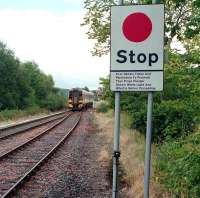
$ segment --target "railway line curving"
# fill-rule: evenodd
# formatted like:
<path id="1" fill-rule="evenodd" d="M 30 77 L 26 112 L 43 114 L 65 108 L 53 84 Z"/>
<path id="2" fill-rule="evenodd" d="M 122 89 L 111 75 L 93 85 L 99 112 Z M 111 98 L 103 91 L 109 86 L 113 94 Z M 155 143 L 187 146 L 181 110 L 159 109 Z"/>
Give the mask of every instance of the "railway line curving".
<path id="1" fill-rule="evenodd" d="M 45 160 L 53 154 L 56 150 L 66 139 L 71 134 L 78 124 L 81 118 L 81 113 L 75 112 L 77 113 L 70 113 L 56 123 L 48 129 L 43 131 L 38 135 L 30 140 L 14 148 L 0 156 L 0 195 L 2 198 L 7 197 L 13 193 L 18 187 L 36 171 L 41 164 L 45 162 Z"/>

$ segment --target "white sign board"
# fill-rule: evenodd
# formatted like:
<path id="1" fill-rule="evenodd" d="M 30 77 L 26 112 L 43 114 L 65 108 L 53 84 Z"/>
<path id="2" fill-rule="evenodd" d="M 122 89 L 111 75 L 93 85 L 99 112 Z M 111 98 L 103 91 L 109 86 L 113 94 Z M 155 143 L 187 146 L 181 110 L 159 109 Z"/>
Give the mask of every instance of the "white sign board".
<path id="1" fill-rule="evenodd" d="M 111 6 L 111 51 L 110 56 L 111 56 L 110 79 L 110 87 L 112 91 L 159 91 L 163 90 L 163 62 L 164 28 L 164 4 L 154 4 L 152 5 L 142 5 L 120 6 Z"/>

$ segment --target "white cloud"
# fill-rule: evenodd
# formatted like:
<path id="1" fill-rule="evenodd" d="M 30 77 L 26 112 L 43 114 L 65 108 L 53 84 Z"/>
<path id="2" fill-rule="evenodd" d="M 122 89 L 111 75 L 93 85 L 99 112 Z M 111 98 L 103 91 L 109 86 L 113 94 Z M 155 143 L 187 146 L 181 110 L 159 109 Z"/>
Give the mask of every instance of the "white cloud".
<path id="1" fill-rule="evenodd" d="M 33 60 L 37 62 L 42 70 L 47 73 L 53 75 L 57 86 L 65 88 L 80 86 L 89 86 L 90 88 L 94 88 L 98 86 L 98 77 L 107 75 L 109 71 L 109 57 L 99 58 L 92 57 L 89 51 L 92 49 L 93 43 L 87 39 L 84 28 L 79 26 L 83 17 L 83 13 L 78 12 L 67 12 L 63 15 L 57 15 L 53 12 L 37 10 L 21 11 L 9 9 L 5 10 L 0 10 L 0 22 L 1 26 L 0 31 L 0 39 L 7 43 L 9 48 L 13 49 L 18 57 L 23 60 Z M 65 0 L 66 2 L 70 2 L 72 0 Z"/>

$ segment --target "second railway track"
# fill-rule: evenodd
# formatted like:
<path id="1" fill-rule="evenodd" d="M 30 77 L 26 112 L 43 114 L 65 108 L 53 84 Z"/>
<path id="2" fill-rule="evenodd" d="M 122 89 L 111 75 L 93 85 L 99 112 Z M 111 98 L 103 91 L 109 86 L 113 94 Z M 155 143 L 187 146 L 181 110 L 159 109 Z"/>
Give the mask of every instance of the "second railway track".
<path id="1" fill-rule="evenodd" d="M 30 120 L 15 124 L 12 124 L 4 127 L 0 127 L 0 139 L 4 139 L 13 135 L 15 135 L 19 133 L 24 132 L 28 130 L 32 129 L 36 127 L 43 126 L 41 125 L 47 124 L 54 121 L 55 120 L 62 118 L 70 111 L 61 111 L 63 112 L 56 113 L 49 115 L 34 119 Z"/>
<path id="2" fill-rule="evenodd" d="M 13 149 L 0 157 L 0 197 L 7 197 L 29 176 L 30 176 L 33 171 L 48 157 L 53 153 L 56 149 L 69 135 L 77 125 L 81 117 L 81 113 L 70 113 L 67 117 L 62 119 L 56 126 L 53 126 L 47 131 L 28 142 L 24 144 Z M 65 119 L 68 120 L 64 122 Z"/>
<path id="3" fill-rule="evenodd" d="M 62 117 L 51 121 L 52 122 L 45 123 L 41 125 L 27 130 L 22 132 L 10 135 L 3 138 L 0 138 L 0 157 L 6 153 L 19 146 L 23 144 L 24 144 L 32 139 L 37 136 L 41 134 L 45 131 L 49 129 L 54 126 L 58 123 L 64 118 Z"/>

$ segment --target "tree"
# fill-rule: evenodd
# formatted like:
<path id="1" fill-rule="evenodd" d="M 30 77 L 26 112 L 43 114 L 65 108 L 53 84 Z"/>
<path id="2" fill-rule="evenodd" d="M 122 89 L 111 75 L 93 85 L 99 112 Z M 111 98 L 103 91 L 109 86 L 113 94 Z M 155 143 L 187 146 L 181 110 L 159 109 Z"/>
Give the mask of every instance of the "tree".
<path id="1" fill-rule="evenodd" d="M 19 71 L 19 73 L 17 77 L 18 87 L 19 87 L 17 91 L 18 91 L 20 98 L 19 107 L 20 109 L 24 109 L 28 107 L 31 107 L 36 105 L 35 100 L 35 92 L 31 85 L 28 73 L 26 71 L 22 65 L 23 64 L 20 64 Z"/>
<path id="2" fill-rule="evenodd" d="M 200 64 L 200 58 L 199 54 L 200 50 L 200 34 L 197 35 L 193 38 L 195 39 L 187 39 L 185 42 L 185 43 L 184 47 L 186 48 L 186 52 L 184 58 L 185 56 L 185 60 L 189 61 L 194 64 L 196 64 L 193 66 L 198 66 L 199 68 Z"/>
<path id="3" fill-rule="evenodd" d="M 89 92 L 90 91 L 88 87 L 86 86 L 82 89 L 88 91 Z"/>
<path id="4" fill-rule="evenodd" d="M 199 24 L 200 16 L 200 0 L 164 0 L 165 6 L 165 44 L 169 50 L 170 49 L 170 45 L 173 39 L 175 38 L 180 41 L 184 42 L 184 39 L 189 38 L 189 40 L 200 33 L 200 22 Z M 101 56 L 109 52 L 110 38 L 110 15 L 109 11 L 111 5 L 115 5 L 117 1 L 111 0 L 97 1 L 99 0 L 85 0 L 84 5 L 87 12 L 83 20 L 84 20 L 82 25 L 86 25 L 89 26 L 89 30 L 87 33 L 89 39 L 95 39 L 96 41 L 94 48 L 92 52 L 93 55 Z M 151 3 L 151 0 L 141 0 L 140 3 Z M 125 2 L 125 4 L 129 4 L 135 2 L 130 0 Z"/>
<path id="5" fill-rule="evenodd" d="M 54 83 L 52 77 L 49 75 L 44 74 L 39 68 L 37 64 L 34 62 L 26 62 L 22 64 L 23 69 L 26 74 L 26 79 L 34 91 L 34 93 L 36 98 L 36 102 L 39 106 L 41 104 L 42 100 L 45 100 L 50 92 L 54 91 L 53 90 Z"/>
<path id="6" fill-rule="evenodd" d="M 109 77 L 103 78 L 102 76 L 100 79 L 100 85 L 102 85 L 103 89 L 102 99 L 105 100 L 107 100 L 112 107 L 113 107 L 114 103 L 113 97 L 114 99 L 114 93 L 110 91 L 110 82 Z"/>
<path id="7" fill-rule="evenodd" d="M 0 42 L 0 110 L 11 109 L 23 109 L 34 106 L 38 106 L 44 108 L 55 110 L 64 107 L 66 98 L 60 94 L 59 89 L 54 88 L 54 82 L 52 76 L 44 74 L 39 68 L 37 64 L 33 62 L 27 62 L 23 63 L 15 57 L 14 52 L 7 48 L 6 45 Z"/>
<path id="8" fill-rule="evenodd" d="M 1 42 L 0 43 L 0 110 L 3 109 L 5 109 L 18 108 L 20 97 L 18 90 L 19 87 L 18 86 L 17 76 L 19 75 L 19 60 L 15 58 L 14 53 L 6 47 L 6 45 Z"/>

